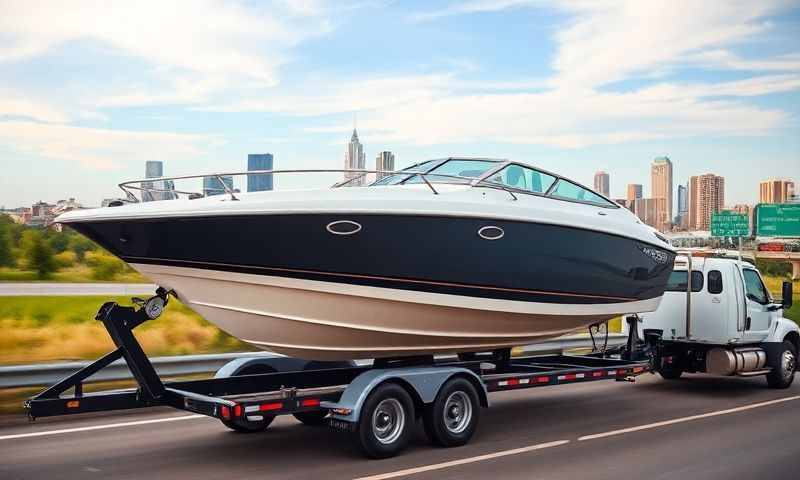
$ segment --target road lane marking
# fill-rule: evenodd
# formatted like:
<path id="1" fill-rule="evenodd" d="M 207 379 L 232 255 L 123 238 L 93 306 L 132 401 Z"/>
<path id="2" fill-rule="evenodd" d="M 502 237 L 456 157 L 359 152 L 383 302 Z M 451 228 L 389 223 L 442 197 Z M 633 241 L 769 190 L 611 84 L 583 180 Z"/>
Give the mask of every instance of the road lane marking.
<path id="1" fill-rule="evenodd" d="M 354 480 L 382 480 L 405 476 L 467 464 L 488 460 L 511 455 L 515 455 L 543 449 L 555 447 L 568 444 L 570 440 L 561 440 L 551 442 L 533 445 L 525 447 L 501 451 L 493 453 L 435 464 L 423 466 L 370 476 L 358 478 Z"/>
<path id="2" fill-rule="evenodd" d="M 196 415 L 191 415 L 145 420 L 107 424 L 73 428 L 16 434 L 0 436 L 0 440 L 7 440 L 43 436 L 98 430 L 150 424 L 187 420 L 201 418 L 209 418 L 203 415 Z"/>
<path id="3" fill-rule="evenodd" d="M 695 415 L 663 421 L 601 433 L 583 436 L 578 438 L 578 441 L 584 441 L 591 440 L 656 428 L 713 417 L 735 413 L 768 406 L 800 399 L 800 396 L 792 396 L 774 400 L 757 403 L 734 408 Z"/>

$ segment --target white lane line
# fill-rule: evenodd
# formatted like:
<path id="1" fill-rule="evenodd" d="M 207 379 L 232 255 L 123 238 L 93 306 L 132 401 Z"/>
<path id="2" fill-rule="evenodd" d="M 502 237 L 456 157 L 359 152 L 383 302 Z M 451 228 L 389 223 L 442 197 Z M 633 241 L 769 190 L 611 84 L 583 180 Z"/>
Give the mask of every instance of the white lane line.
<path id="1" fill-rule="evenodd" d="M 800 399 L 800 396 L 792 396 L 774 400 L 723 410 L 685 417 L 622 429 L 579 437 L 577 441 L 584 441 L 618 435 L 650 429 L 712 417 L 745 411 Z"/>
<path id="2" fill-rule="evenodd" d="M 203 415 L 196 415 L 191 415 L 145 420 L 126 422 L 98 425 L 65 429 L 43 431 L 0 436 L 0 440 L 7 440 L 43 436 L 81 432 L 114 428 L 152 424 L 157 423 L 170 422 L 202 418 L 210 418 Z"/>
<path id="3" fill-rule="evenodd" d="M 520 454 L 529 452 L 568 444 L 570 440 L 561 440 L 551 442 L 533 445 L 525 447 L 501 451 L 489 454 L 424 466 L 402 470 L 365 477 L 361 477 L 354 480 L 381 480 L 405 476 L 436 470 L 467 464 L 483 461 L 506 456 Z"/>

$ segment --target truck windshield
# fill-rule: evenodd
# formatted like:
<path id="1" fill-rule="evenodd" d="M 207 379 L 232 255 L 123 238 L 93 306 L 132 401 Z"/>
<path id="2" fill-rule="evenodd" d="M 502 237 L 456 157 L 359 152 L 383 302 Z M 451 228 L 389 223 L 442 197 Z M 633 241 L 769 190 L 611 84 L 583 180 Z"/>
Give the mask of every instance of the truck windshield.
<path id="1" fill-rule="evenodd" d="M 686 292 L 687 288 L 687 271 L 673 271 L 670 275 L 665 291 L 672 292 Z M 698 292 L 702 290 L 703 286 L 703 275 L 701 271 L 692 270 L 692 292 Z"/>

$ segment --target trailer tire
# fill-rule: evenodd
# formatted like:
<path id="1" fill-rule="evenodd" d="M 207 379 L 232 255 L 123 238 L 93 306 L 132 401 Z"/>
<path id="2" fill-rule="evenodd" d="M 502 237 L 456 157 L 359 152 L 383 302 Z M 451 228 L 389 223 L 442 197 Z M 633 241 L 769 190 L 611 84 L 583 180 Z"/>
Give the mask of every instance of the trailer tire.
<path id="1" fill-rule="evenodd" d="M 415 421 L 414 405 L 410 395 L 403 387 L 395 383 L 386 383 L 375 388 L 364 401 L 356 430 L 352 433 L 354 442 L 366 456 L 376 459 L 395 456 L 406 447 Z"/>
<path id="2" fill-rule="evenodd" d="M 672 366 L 668 366 L 662 365 L 659 369 L 659 373 L 663 379 L 670 380 L 676 380 L 680 378 L 684 371 L 680 368 Z"/>
<path id="3" fill-rule="evenodd" d="M 267 416 L 265 415 L 263 420 L 259 421 L 237 420 L 220 420 L 224 425 L 235 432 L 240 433 L 254 433 L 261 432 L 267 429 L 274 419 L 274 416 Z"/>
<path id="4" fill-rule="evenodd" d="M 300 412 L 294 413 L 293 416 L 299 421 L 305 425 L 312 426 L 316 426 L 323 425 L 328 415 L 328 410 L 313 410 L 315 411 Z"/>
<path id="5" fill-rule="evenodd" d="M 444 447 L 462 446 L 468 443 L 477 428 L 480 410 L 480 402 L 476 388 L 470 381 L 462 377 L 455 377 L 447 381 L 441 388 L 434 402 L 426 406 L 423 419 L 426 433 L 433 444 Z"/>
<path id="6" fill-rule="evenodd" d="M 794 345 L 789 341 L 784 341 L 781 356 L 780 369 L 773 369 L 766 377 L 769 388 L 780 389 L 784 389 L 789 387 L 792 383 L 794 379 L 794 374 L 797 368 L 797 353 Z"/>

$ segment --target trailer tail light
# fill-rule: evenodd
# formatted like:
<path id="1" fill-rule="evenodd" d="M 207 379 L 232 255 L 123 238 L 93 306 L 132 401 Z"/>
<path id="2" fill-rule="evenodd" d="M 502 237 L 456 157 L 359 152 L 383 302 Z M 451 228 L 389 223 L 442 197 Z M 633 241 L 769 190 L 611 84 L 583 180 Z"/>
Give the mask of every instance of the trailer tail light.
<path id="1" fill-rule="evenodd" d="M 311 399 L 303 399 L 300 403 L 302 407 L 317 407 L 321 404 L 319 399 L 309 398 Z"/>
<path id="2" fill-rule="evenodd" d="M 639 373 L 645 370 L 644 369 L 643 367 L 635 367 L 633 370 L 634 373 Z"/>
<path id="3" fill-rule="evenodd" d="M 594 371 L 596 372 L 592 372 L 592 377 L 598 377 L 603 376 L 604 372 L 602 371 Z"/>
<path id="4" fill-rule="evenodd" d="M 279 410 L 283 408 L 283 406 L 282 402 L 272 402 L 274 403 L 261 404 L 259 408 L 260 411 L 270 411 Z"/>
<path id="5" fill-rule="evenodd" d="M 230 420 L 231 416 L 231 412 L 229 407 L 226 405 L 222 405 L 220 408 L 220 412 L 223 419 L 228 420 Z"/>
<path id="6" fill-rule="evenodd" d="M 242 406 L 238 404 L 236 404 L 233 409 L 233 413 L 234 417 L 241 417 L 242 415 Z"/>
<path id="7" fill-rule="evenodd" d="M 66 407 L 69 408 L 77 408 L 80 406 L 80 402 L 77 400 L 71 400 L 66 403 Z"/>
<path id="8" fill-rule="evenodd" d="M 550 377 L 546 376 L 539 376 L 541 377 L 537 377 L 535 380 L 536 383 L 549 383 L 550 381 Z"/>

